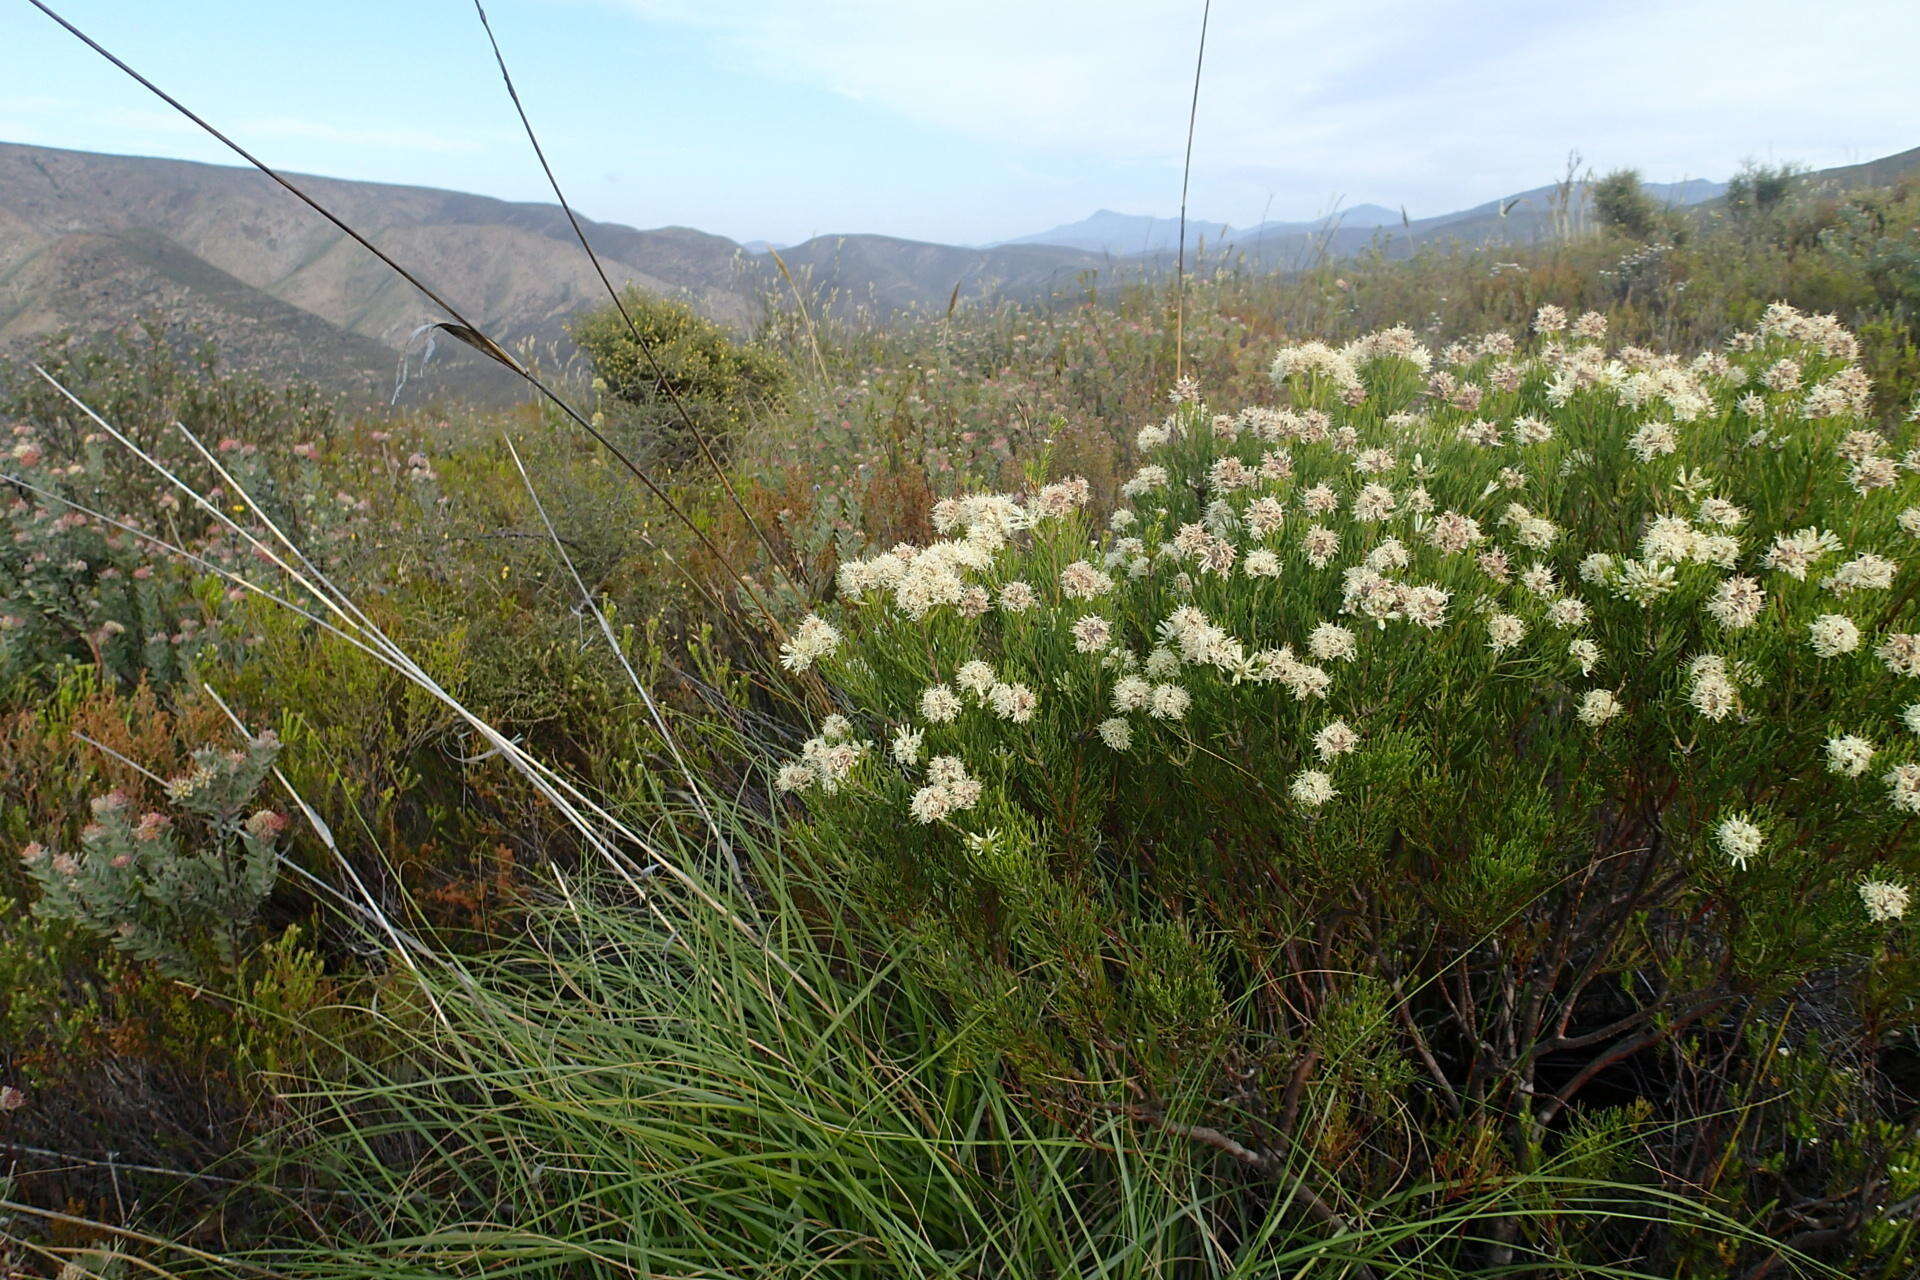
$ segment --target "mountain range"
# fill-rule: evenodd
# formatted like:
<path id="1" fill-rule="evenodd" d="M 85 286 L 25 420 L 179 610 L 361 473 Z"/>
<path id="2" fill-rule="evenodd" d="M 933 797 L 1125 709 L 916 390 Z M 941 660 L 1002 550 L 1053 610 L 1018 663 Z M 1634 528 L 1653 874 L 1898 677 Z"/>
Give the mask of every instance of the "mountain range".
<path id="1" fill-rule="evenodd" d="M 1077 248 L 1108 255 L 1121 256 L 1176 251 L 1179 241 L 1180 219 L 1120 213 L 1103 209 L 1080 221 L 1058 226 L 1045 231 L 996 243 L 1000 245 L 1039 244 Z M 1265 234 L 1307 233 L 1333 226 L 1364 228 L 1386 227 L 1401 221 L 1401 213 L 1377 204 L 1363 204 L 1337 210 L 1320 219 L 1292 222 L 1264 222 L 1251 229 L 1236 229 L 1225 223 L 1189 219 L 1185 228 L 1189 245 L 1255 238 Z"/>
<path id="2" fill-rule="evenodd" d="M 305 376 L 358 396 L 383 398 L 392 390 L 403 349 L 418 349 L 420 327 L 439 317 L 426 300 L 336 229 L 255 170 L 165 159 L 120 156 L 0 143 L 0 353 L 19 353 L 51 333 L 97 333 L 157 312 L 201 326 L 238 365 Z M 825 235 L 772 252 L 682 226 L 645 230 L 583 218 L 583 230 L 614 282 L 677 297 L 722 322 L 744 326 L 762 311 L 765 299 L 802 287 L 813 305 L 844 313 L 934 312 L 983 298 L 1078 296 L 1092 278 L 1135 278 L 1172 267 L 1177 221 L 1103 210 L 1077 223 L 987 246 L 942 245 L 871 234 Z M 509 349 L 564 350 L 568 318 L 605 300 L 603 289 L 560 207 L 428 188 L 295 175 L 291 180 L 446 296 Z M 1584 187 L 1542 187 L 1437 217 L 1414 219 L 1381 205 L 1357 205 L 1309 222 L 1267 222 L 1247 229 L 1190 219 L 1187 260 L 1204 270 L 1223 261 L 1280 271 L 1369 249 L 1400 257 L 1427 243 L 1531 242 L 1588 218 Z M 444 341 L 431 367 L 408 377 L 409 399 L 456 392 L 492 398 L 513 393 L 505 372 Z M 1919 150 L 1813 176 L 1842 185 L 1874 185 L 1920 166 Z M 1671 205 L 1693 205 L 1716 198 L 1723 184 L 1695 181 L 1649 188 Z"/>

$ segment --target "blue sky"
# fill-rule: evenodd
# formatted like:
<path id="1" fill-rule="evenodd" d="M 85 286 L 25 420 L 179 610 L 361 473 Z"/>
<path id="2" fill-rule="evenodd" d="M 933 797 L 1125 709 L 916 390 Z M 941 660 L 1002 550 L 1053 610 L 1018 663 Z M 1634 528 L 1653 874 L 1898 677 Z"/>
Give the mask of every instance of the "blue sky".
<path id="1" fill-rule="evenodd" d="M 1106 208 L 1168 215 L 1176 208 L 1199 0 L 491 0 L 488 9 L 550 155 L 583 212 L 640 226 L 689 225 L 742 239 L 797 240 L 818 232 L 865 231 L 967 243 L 1014 237 Z M 1609 0 L 1605 3 L 1216 0 L 1194 152 L 1193 216 L 1245 225 L 1370 201 L 1436 214 L 1554 179 L 1573 149 L 1594 167 L 1636 164 L 1653 180 L 1724 176 L 1750 156 L 1832 166 L 1920 146 L 1913 54 L 1920 46 L 1920 1 L 1902 0 Z M 538 199 L 545 195 L 468 0 L 61 0 L 54 7 L 270 160 L 293 170 Z M 0 0 L 0 140 L 209 160 L 222 152 L 21 0 Z"/>

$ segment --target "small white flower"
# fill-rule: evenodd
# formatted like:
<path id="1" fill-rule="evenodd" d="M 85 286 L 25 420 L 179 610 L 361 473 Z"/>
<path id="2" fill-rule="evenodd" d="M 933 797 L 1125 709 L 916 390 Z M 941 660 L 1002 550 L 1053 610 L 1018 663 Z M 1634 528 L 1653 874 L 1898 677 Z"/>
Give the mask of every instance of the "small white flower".
<path id="1" fill-rule="evenodd" d="M 1301 545 L 1308 562 L 1316 569 L 1324 568 L 1338 551 L 1339 535 L 1325 526 L 1313 525 L 1303 534 Z"/>
<path id="2" fill-rule="evenodd" d="M 1277 554 L 1268 549 L 1256 549 L 1248 553 L 1243 562 L 1243 572 L 1250 577 L 1278 577 L 1281 572 L 1281 561 Z"/>
<path id="3" fill-rule="evenodd" d="M 841 643 L 841 635 L 836 629 L 816 615 L 808 615 L 780 648 L 780 659 L 783 666 L 792 671 L 804 671 L 820 659 L 831 655 Z"/>
<path id="4" fill-rule="evenodd" d="M 1657 457 L 1674 453 L 1677 448 L 1677 439 L 1672 424 L 1664 422 L 1650 422 L 1639 428 L 1628 440 L 1628 447 L 1641 462 L 1648 462 Z"/>
<path id="5" fill-rule="evenodd" d="M 1582 625 L 1588 619 L 1589 610 L 1584 601 L 1571 597 L 1563 597 L 1553 601 L 1547 611 L 1548 622 L 1556 628 L 1565 629 Z"/>
<path id="6" fill-rule="evenodd" d="M 1348 628 L 1332 623 L 1320 623 L 1309 635 L 1307 643 L 1309 650 L 1315 658 L 1323 660 L 1353 660 L 1357 651 L 1356 635 Z"/>
<path id="7" fill-rule="evenodd" d="M 1103 652 L 1110 644 L 1111 632 L 1110 625 L 1106 619 L 1097 615 L 1087 615 L 1076 620 L 1071 629 L 1077 651 L 1086 654 Z"/>
<path id="8" fill-rule="evenodd" d="M 1335 720 L 1319 730 L 1312 739 L 1315 749 L 1322 761 L 1329 761 L 1354 750 L 1359 742 L 1359 735 L 1342 720 Z"/>
<path id="9" fill-rule="evenodd" d="M 1890 923 L 1903 917 L 1909 905 L 1910 893 L 1906 886 L 1894 882 L 1869 880 L 1861 883 L 1858 887 L 1859 894 L 1870 920 L 1876 923 Z"/>
<path id="10" fill-rule="evenodd" d="M 1920 675 L 1920 635 L 1908 633 L 1891 633 L 1873 651 L 1888 669 L 1896 675 L 1909 676 Z"/>
<path id="11" fill-rule="evenodd" d="M 1857 777 L 1865 772 L 1875 751 L 1872 741 L 1858 735 L 1845 735 L 1829 739 L 1825 745 L 1828 772 L 1847 777 Z"/>
<path id="12" fill-rule="evenodd" d="M 1015 723 L 1025 723 L 1031 720 L 1037 708 L 1037 696 L 1027 685 L 1019 683 L 996 683 L 991 688 L 988 695 L 994 715 Z"/>
<path id="13" fill-rule="evenodd" d="M 950 687 L 943 683 L 926 689 L 921 696 L 920 709 L 922 717 L 932 723 L 946 723 L 955 720 L 963 707 L 959 698 Z"/>
<path id="14" fill-rule="evenodd" d="M 1098 727 L 1099 737 L 1106 746 L 1115 751 L 1125 751 L 1130 748 L 1132 741 L 1131 723 L 1123 717 L 1114 717 L 1102 721 Z"/>
<path id="15" fill-rule="evenodd" d="M 1488 647 L 1496 652 L 1503 652 L 1515 646 L 1524 638 L 1527 629 L 1524 621 L 1513 614 L 1500 613 L 1488 618 Z"/>
<path id="16" fill-rule="evenodd" d="M 1735 576 L 1722 581 L 1715 589 L 1704 607 L 1711 618 L 1725 628 L 1735 630 L 1751 626 L 1757 619 L 1765 603 L 1766 593 L 1752 577 Z"/>
<path id="17" fill-rule="evenodd" d="M 1764 836 L 1760 829 L 1744 815 L 1735 814 L 1722 819 L 1714 829 L 1714 839 L 1721 851 L 1735 867 L 1744 870 L 1751 858 L 1758 855 L 1764 844 Z"/>
<path id="18" fill-rule="evenodd" d="M 1145 708 L 1151 699 L 1152 687 L 1149 681 L 1138 676 L 1128 675 L 1117 681 L 1113 691 L 1113 704 L 1117 711 L 1126 712 Z"/>
<path id="19" fill-rule="evenodd" d="M 1090 600 L 1110 592 L 1113 587 L 1112 579 L 1084 559 L 1068 565 L 1061 573 L 1059 579 L 1063 594 L 1072 599 Z"/>
<path id="20" fill-rule="evenodd" d="M 1605 689 L 1593 689 L 1584 695 L 1578 707 L 1577 716 L 1582 724 L 1592 727 L 1598 727 L 1621 714 L 1623 707 L 1615 693 Z"/>
<path id="21" fill-rule="evenodd" d="M 1830 658 L 1854 651 L 1859 646 L 1861 638 L 1858 628 L 1850 619 L 1838 614 L 1825 614 L 1815 619 L 1809 626 L 1809 643 L 1814 653 L 1820 658 Z"/>
<path id="22" fill-rule="evenodd" d="M 891 754 L 894 761 L 904 766 L 910 766 L 916 764 L 921 754 L 924 738 L 924 732 L 903 726 L 897 730 L 891 745 Z"/>
<path id="23" fill-rule="evenodd" d="M 983 698 L 995 682 L 993 670 L 985 661 L 973 660 L 962 665 L 956 673 L 955 681 L 962 690 Z"/>
<path id="24" fill-rule="evenodd" d="M 1164 719 L 1182 719 L 1192 704 L 1190 694 L 1182 687 L 1169 683 L 1164 683 L 1153 686 L 1147 709 L 1152 717 Z"/>
<path id="25" fill-rule="evenodd" d="M 1920 703 L 1915 703 L 1907 706 L 1901 713 L 1902 723 L 1909 731 L 1920 736 Z"/>
<path id="26" fill-rule="evenodd" d="M 1030 585 L 1023 581 L 1010 581 L 1001 587 L 999 594 L 999 607 L 1004 611 L 1010 613 L 1020 613 L 1032 608 L 1037 602 L 1037 597 Z"/>
<path id="27" fill-rule="evenodd" d="M 1912 813 L 1920 813 L 1920 764 L 1909 762 L 1897 766 L 1882 776 L 1890 791 L 1890 799 L 1895 808 Z"/>
<path id="28" fill-rule="evenodd" d="M 1600 652 L 1596 643 L 1588 639 L 1577 639 L 1570 642 L 1568 649 L 1569 656 L 1578 664 L 1583 675 L 1590 675 L 1600 660 Z"/>
<path id="29" fill-rule="evenodd" d="M 775 785 L 781 792 L 795 792 L 805 790 L 813 784 L 815 777 L 813 770 L 803 763 L 790 763 L 780 768 L 776 776 Z"/>
<path id="30" fill-rule="evenodd" d="M 1304 807 L 1318 808 L 1339 794 L 1334 787 L 1330 776 L 1324 772 L 1316 770 L 1304 770 L 1293 779 L 1289 788 L 1292 798 Z"/>

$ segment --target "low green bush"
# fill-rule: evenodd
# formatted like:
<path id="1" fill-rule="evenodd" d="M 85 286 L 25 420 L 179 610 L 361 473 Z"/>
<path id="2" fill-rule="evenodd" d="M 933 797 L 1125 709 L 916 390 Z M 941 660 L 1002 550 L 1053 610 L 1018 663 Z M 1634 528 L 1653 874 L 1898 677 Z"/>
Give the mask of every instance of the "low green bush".
<path id="1" fill-rule="evenodd" d="M 1144 1124 L 1218 1135 L 1259 1160 L 1305 1159 L 1335 1208 L 1428 1178 L 1435 1194 L 1541 1168 L 1598 1130 L 1625 1135 L 1636 1180 L 1699 1197 L 1785 1241 L 1844 1239 L 1857 1274 L 1901 1275 L 1914 1258 L 1914 1216 L 1870 1207 L 1905 1202 L 1920 1155 L 1904 1073 L 1918 1042 L 1911 888 L 1920 872 L 1920 440 L 1874 429 L 1852 334 L 1780 304 L 1721 351 L 1690 359 L 1604 344 L 1604 319 L 1541 308 L 1529 343 L 1497 332 L 1432 353 L 1408 330 L 1286 348 L 1272 364 L 1280 402 L 1216 414 L 1183 384 L 1168 418 L 1139 430 L 1140 465 L 1103 533 L 1090 527 L 1078 479 L 944 501 L 933 510 L 940 541 L 842 564 L 835 619 L 808 618 L 782 650 L 789 668 L 823 675 L 845 698 L 778 778 L 807 810 L 810 848 L 885 927 L 873 947 L 914 957 L 914 976 L 943 994 L 954 1053 L 1005 1065 L 1037 1106 L 1093 1124 L 1116 1109 Z M 1679 1228 L 1587 1231 L 1548 1202 L 1496 1229 L 1489 1265 L 1524 1247 L 1574 1265 L 1622 1261 L 1644 1248 L 1676 1275 L 1726 1275 L 1719 1245 Z"/>
<path id="2" fill-rule="evenodd" d="M 695 433 L 719 456 L 730 451 L 733 433 L 753 412 L 781 399 L 792 384 L 792 373 L 781 357 L 737 337 L 683 303 L 631 288 L 622 293 L 618 304 L 595 310 L 573 324 L 571 334 L 590 359 L 599 386 L 626 408 L 626 426 L 648 455 L 676 465 L 694 456 L 699 446 Z"/>

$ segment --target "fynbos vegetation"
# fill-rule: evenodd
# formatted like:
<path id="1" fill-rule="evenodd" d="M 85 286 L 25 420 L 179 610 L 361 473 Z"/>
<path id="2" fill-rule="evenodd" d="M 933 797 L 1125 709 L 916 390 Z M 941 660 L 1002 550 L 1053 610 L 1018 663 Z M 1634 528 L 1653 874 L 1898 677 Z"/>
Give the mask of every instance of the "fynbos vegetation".
<path id="1" fill-rule="evenodd" d="M 1920 1263 L 1920 907 L 1920 244 L 1912 184 L 1834 191 L 1788 170 L 1752 169 L 1707 209 L 1664 208 L 1627 172 L 1594 183 L 1540 244 L 1374 251 L 1274 272 L 1244 259 L 1035 304 L 967 305 L 879 322 L 791 275 L 735 330 L 637 292 L 574 322 L 584 361 L 537 372 L 568 407 L 360 411 L 224 368 L 165 322 L 105 343 L 58 340 L 5 371 L 0 617 L 0 1033 L 0 1266 L 106 1274 L 997 1277 L 1909 1276 Z"/>

